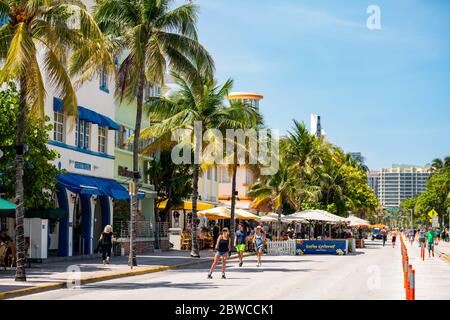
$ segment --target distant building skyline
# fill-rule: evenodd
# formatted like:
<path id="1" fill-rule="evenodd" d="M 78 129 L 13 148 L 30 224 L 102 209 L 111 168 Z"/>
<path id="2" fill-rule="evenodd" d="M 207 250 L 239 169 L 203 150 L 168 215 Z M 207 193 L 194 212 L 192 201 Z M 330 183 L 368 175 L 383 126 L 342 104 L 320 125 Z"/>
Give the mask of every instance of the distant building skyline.
<path id="1" fill-rule="evenodd" d="M 428 179 L 430 176 L 430 167 L 426 166 L 414 166 L 394 164 L 389 168 L 382 168 L 379 170 L 373 170 L 368 172 L 368 184 L 374 191 L 383 207 L 388 208 L 398 208 L 402 201 L 415 197 L 425 191 Z"/>

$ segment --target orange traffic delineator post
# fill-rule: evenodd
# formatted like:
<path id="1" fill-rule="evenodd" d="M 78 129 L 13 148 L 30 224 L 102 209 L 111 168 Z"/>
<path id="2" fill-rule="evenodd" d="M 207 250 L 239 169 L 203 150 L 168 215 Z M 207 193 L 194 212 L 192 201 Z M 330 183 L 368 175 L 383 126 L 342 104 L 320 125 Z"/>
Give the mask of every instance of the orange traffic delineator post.
<path id="1" fill-rule="evenodd" d="M 412 265 L 409 264 L 409 258 L 406 246 L 404 243 L 403 239 L 402 234 L 400 234 L 401 244 L 402 266 L 404 274 L 404 282 L 405 294 L 406 300 L 415 300 L 415 270 L 413 270 Z M 423 256 L 421 251 L 421 253 L 423 259 L 424 255 L 423 253 Z"/>

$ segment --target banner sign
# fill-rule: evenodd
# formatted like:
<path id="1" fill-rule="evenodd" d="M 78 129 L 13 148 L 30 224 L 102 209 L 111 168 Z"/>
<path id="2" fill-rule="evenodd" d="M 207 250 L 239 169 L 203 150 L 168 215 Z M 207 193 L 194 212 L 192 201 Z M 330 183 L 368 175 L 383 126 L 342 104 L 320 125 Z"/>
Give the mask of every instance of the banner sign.
<path id="1" fill-rule="evenodd" d="M 311 254 L 324 254 L 341 255 L 345 255 L 347 252 L 347 240 L 296 240 L 296 255 Z"/>

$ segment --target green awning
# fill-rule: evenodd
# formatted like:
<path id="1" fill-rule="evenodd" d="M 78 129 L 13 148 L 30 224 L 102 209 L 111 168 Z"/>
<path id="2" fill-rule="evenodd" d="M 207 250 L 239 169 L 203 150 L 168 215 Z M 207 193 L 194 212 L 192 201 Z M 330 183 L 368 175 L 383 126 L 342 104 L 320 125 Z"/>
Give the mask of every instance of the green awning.
<path id="1" fill-rule="evenodd" d="M 66 211 L 59 209 L 27 209 L 25 213 L 25 217 L 28 218 L 52 219 L 61 219 L 68 218 L 68 215 Z"/>
<path id="2" fill-rule="evenodd" d="M 4 216 L 8 215 L 8 216 L 12 214 L 12 216 L 14 216 L 16 207 L 17 206 L 13 203 L 4 199 L 0 198 L 0 216 Z"/>
<path id="3" fill-rule="evenodd" d="M 68 215 L 66 211 L 59 209 L 25 209 L 25 218 L 29 218 L 52 219 L 59 219 L 68 218 Z M 4 199 L 0 199 L 0 217 L 6 217 L 15 218 L 15 213 L 16 205 L 13 203 Z"/>

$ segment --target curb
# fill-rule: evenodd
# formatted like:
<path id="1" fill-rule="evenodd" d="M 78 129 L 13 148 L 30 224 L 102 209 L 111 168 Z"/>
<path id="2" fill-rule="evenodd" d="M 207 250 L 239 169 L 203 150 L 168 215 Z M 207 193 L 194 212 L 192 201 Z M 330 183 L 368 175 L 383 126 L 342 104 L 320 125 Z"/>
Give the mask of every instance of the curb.
<path id="1" fill-rule="evenodd" d="M 438 249 L 437 250 L 435 246 L 435 250 L 436 252 L 439 256 L 439 257 L 445 261 L 450 262 L 450 255 L 442 252 Z"/>
<path id="2" fill-rule="evenodd" d="M 196 265 L 212 261 L 212 256 L 207 258 L 201 258 L 200 260 L 188 262 L 167 266 L 150 267 L 137 270 L 133 270 L 113 273 L 96 276 L 92 276 L 80 279 L 80 285 L 115 279 L 128 277 L 141 275 L 176 269 L 178 268 Z M 67 282 L 54 282 L 43 285 L 28 287 L 29 288 L 18 289 L 0 293 L 0 300 L 13 298 L 21 296 L 44 292 L 53 290 L 62 289 L 67 287 Z M 229 259 L 235 259 L 239 257 L 235 254 L 229 257 Z M 254 255 L 251 253 L 244 253 L 244 256 L 249 256 Z"/>

